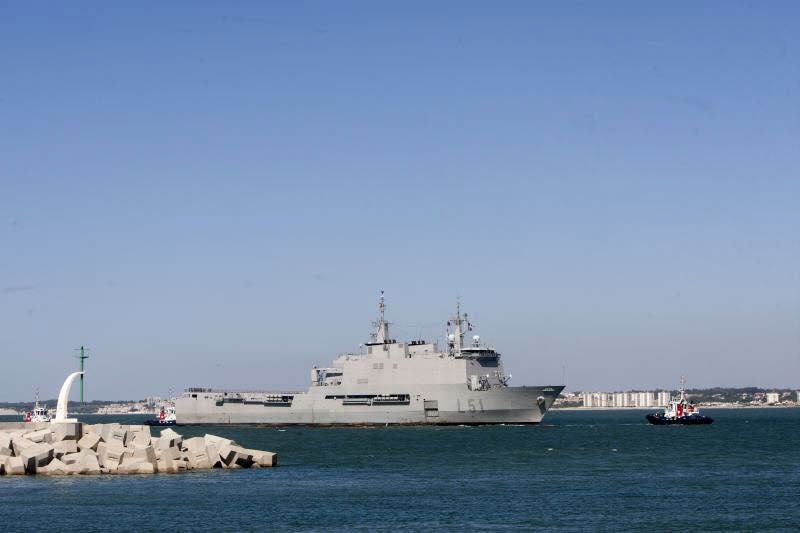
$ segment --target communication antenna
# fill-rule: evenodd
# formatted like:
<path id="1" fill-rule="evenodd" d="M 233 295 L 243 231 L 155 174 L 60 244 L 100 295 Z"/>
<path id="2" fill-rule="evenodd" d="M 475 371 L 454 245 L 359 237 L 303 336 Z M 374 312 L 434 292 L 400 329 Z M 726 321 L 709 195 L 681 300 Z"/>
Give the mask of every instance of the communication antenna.
<path id="1" fill-rule="evenodd" d="M 79 352 L 79 355 L 74 356 L 79 360 L 79 369 L 81 373 L 80 378 L 80 402 L 84 404 L 84 360 L 90 357 L 84 352 L 88 351 L 83 345 L 78 349 L 75 350 Z"/>

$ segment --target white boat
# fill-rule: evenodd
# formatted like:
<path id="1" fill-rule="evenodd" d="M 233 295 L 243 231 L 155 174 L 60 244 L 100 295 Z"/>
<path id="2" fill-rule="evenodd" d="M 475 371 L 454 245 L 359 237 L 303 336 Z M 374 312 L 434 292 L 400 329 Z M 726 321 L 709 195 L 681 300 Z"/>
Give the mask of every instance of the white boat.
<path id="1" fill-rule="evenodd" d="M 24 422 L 47 422 L 51 421 L 51 416 L 46 406 L 40 406 L 39 400 L 38 389 L 36 395 L 35 405 L 33 411 L 29 411 L 25 413 L 24 418 Z"/>

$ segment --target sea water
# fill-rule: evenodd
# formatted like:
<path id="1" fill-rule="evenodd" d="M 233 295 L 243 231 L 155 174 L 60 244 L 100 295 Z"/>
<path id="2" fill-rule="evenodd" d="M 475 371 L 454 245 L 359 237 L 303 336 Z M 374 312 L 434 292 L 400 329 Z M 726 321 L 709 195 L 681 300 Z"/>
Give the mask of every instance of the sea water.
<path id="1" fill-rule="evenodd" d="M 255 530 L 403 530 L 536 529 L 540 530 L 795 531 L 800 529 L 800 409 L 704 410 L 717 421 L 709 426 L 651 426 L 641 410 L 579 411 L 551 411 L 540 426 L 317 428 L 298 427 L 190 426 L 177 428 L 185 437 L 212 433 L 235 439 L 244 446 L 279 452 L 279 468 L 136 476 L 0 477 L 0 526 L 4 531 L 49 530 L 105 531 L 114 529 L 142 531 Z M 137 423 L 142 417 L 84 417 L 87 422 Z"/>

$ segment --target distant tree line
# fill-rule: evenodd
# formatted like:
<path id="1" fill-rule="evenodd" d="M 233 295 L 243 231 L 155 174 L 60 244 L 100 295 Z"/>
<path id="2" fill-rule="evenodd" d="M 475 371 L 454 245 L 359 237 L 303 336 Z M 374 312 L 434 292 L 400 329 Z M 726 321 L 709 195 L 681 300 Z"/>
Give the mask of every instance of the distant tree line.
<path id="1" fill-rule="evenodd" d="M 718 387 L 713 388 L 699 389 L 687 389 L 687 396 L 693 401 L 707 403 L 719 402 L 726 403 L 739 403 L 746 404 L 755 401 L 763 401 L 767 392 L 778 392 L 780 401 L 789 400 L 797 400 L 795 389 L 778 389 L 780 388 L 767 389 L 755 387 L 732 388 Z"/>
<path id="2" fill-rule="evenodd" d="M 135 402 L 137 400 L 116 400 L 112 401 L 102 400 L 98 400 L 88 401 L 83 403 L 71 400 L 69 403 L 69 413 L 75 413 L 88 414 L 95 413 L 100 408 L 112 404 Z M 35 402 L 29 401 L 27 402 L 0 402 L 0 408 L 13 409 L 20 412 L 32 411 Z M 47 407 L 52 410 L 55 410 L 57 403 L 57 399 L 52 399 L 48 400 L 40 400 L 40 404 Z"/>

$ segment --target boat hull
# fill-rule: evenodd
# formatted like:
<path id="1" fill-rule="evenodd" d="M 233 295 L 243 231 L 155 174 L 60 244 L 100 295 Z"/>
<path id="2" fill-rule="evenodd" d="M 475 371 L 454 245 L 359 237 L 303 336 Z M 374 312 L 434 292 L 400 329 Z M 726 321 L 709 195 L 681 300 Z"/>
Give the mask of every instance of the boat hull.
<path id="1" fill-rule="evenodd" d="M 179 424 L 249 424 L 272 425 L 419 425 L 538 424 L 564 386 L 521 387 L 497 387 L 483 391 L 471 391 L 464 385 L 441 385 L 428 387 L 408 386 L 392 386 L 393 392 L 401 392 L 406 399 L 403 403 L 381 403 L 379 398 L 368 399 L 361 403 L 349 403 L 354 396 L 371 397 L 370 389 L 344 391 L 341 387 L 313 387 L 306 393 L 235 393 L 223 391 L 201 391 L 186 393 L 176 400 L 176 416 Z M 279 405 L 260 399 L 274 398 L 276 394 L 291 396 L 291 402 Z"/>
<path id="2" fill-rule="evenodd" d="M 649 422 L 654 425 L 707 425 L 713 423 L 714 419 L 703 415 L 694 415 L 679 417 L 666 417 L 661 414 L 648 414 L 646 417 Z"/>
<path id="3" fill-rule="evenodd" d="M 174 426 L 178 425 L 176 420 L 165 421 L 159 420 L 146 420 L 143 424 L 150 426 Z"/>

